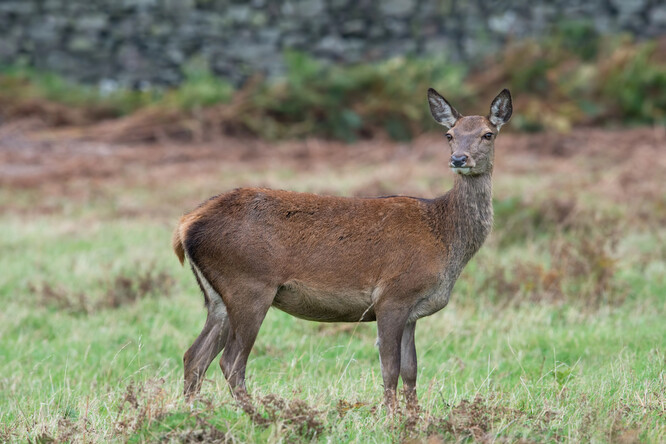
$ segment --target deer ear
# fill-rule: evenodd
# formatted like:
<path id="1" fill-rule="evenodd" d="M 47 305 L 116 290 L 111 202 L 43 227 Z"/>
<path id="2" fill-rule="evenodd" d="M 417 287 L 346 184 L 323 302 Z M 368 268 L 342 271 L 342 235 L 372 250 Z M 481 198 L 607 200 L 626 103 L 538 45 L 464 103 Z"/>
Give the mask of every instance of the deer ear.
<path id="1" fill-rule="evenodd" d="M 492 124 L 496 126 L 498 130 L 502 127 L 501 126 L 508 122 L 512 114 L 512 102 L 510 93 L 508 89 L 503 89 L 493 101 L 491 104 L 490 111 L 488 118 Z"/>
<path id="2" fill-rule="evenodd" d="M 431 87 L 428 91 L 428 99 L 432 116 L 438 123 L 449 128 L 453 127 L 457 121 L 462 116 L 438 93 Z"/>

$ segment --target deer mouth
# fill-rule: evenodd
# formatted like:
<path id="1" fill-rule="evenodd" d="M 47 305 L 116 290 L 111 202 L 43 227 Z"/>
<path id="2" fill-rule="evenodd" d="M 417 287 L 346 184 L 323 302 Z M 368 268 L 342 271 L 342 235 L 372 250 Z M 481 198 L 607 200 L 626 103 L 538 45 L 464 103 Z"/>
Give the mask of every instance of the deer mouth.
<path id="1" fill-rule="evenodd" d="M 462 175 L 466 175 L 470 174 L 471 168 L 472 167 L 451 167 L 451 169 L 454 173 Z"/>

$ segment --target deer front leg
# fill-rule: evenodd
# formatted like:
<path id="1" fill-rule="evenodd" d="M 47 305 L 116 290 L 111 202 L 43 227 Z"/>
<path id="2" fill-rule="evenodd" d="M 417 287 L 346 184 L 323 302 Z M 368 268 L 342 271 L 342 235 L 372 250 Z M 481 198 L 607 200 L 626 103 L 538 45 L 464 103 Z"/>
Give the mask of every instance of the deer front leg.
<path id="1" fill-rule="evenodd" d="M 415 322 L 406 325 L 402 333 L 401 348 L 400 373 L 403 382 L 403 386 L 407 409 L 410 411 L 418 411 L 418 402 L 416 390 L 417 368 L 417 358 L 415 346 Z"/>
<path id="2" fill-rule="evenodd" d="M 397 407 L 396 390 L 401 367 L 401 341 L 408 315 L 406 310 L 399 311 L 388 311 L 385 313 L 377 313 L 378 335 L 378 340 L 381 370 L 384 384 L 384 400 L 389 415 L 393 415 Z"/>

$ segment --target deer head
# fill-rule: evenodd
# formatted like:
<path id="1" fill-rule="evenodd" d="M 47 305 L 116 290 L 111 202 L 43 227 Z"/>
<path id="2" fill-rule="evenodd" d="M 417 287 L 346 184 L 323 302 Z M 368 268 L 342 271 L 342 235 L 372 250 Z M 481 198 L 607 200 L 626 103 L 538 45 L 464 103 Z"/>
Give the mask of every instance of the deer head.
<path id="1" fill-rule="evenodd" d="M 441 125 L 449 128 L 445 134 L 451 148 L 450 168 L 456 173 L 463 175 L 480 175 L 492 172 L 494 153 L 494 141 L 502 125 L 508 122 L 512 114 L 512 104 L 510 92 L 506 89 L 502 90 L 492 102 L 488 116 L 463 116 L 454 108 L 434 89 L 430 88 L 428 92 L 428 99 L 432 116 Z"/>

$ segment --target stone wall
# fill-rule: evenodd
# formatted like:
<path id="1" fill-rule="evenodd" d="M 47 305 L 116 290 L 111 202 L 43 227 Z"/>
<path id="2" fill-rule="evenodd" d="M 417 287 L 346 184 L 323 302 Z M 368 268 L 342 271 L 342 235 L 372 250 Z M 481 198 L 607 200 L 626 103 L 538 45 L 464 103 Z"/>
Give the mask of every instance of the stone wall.
<path id="1" fill-rule="evenodd" d="M 515 0 L 430 1 L 420 0 L 303 0 L 281 1 L 259 0 L 242 1 L 224 0 L 0 0 L 0 64 L 22 64 L 57 72 L 77 81 L 133 86 L 177 84 L 183 77 L 183 68 L 194 59 L 207 61 L 213 72 L 238 84 L 254 73 L 279 74 L 284 70 L 282 55 L 287 48 L 303 51 L 323 60 L 350 62 L 376 60 L 399 54 L 445 54 L 453 59 L 471 59 L 492 51 L 508 39 L 545 34 L 552 31 L 552 25 L 563 20 L 580 20 L 600 33 L 623 31 L 642 37 L 650 37 L 666 33 L 666 4 L 661 0 Z"/>

